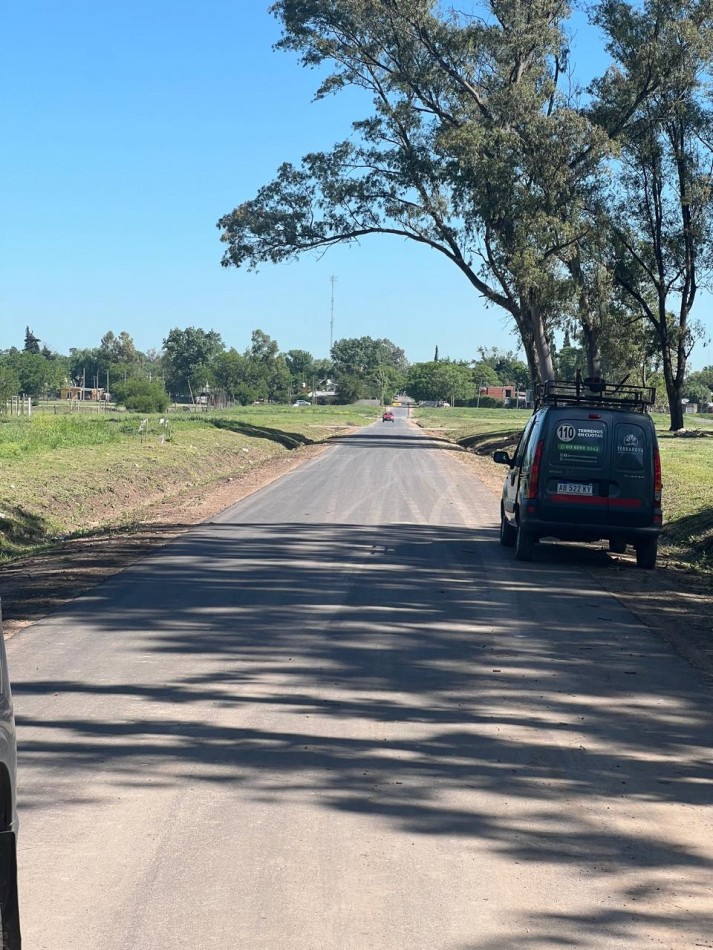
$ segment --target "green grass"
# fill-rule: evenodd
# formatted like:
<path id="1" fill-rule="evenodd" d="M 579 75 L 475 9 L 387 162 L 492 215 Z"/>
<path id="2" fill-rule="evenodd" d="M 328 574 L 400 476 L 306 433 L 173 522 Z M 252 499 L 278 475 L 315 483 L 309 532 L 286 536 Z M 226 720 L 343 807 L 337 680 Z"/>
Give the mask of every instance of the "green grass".
<path id="1" fill-rule="evenodd" d="M 30 417 L 14 417 L 0 416 L 0 460 L 20 459 L 58 449 L 115 443 L 127 437 L 129 430 L 124 428 L 129 420 L 103 416 L 93 417 L 75 415 L 57 416 L 36 413 Z"/>
<path id="2" fill-rule="evenodd" d="M 664 529 L 661 540 L 661 551 L 675 560 L 696 570 L 713 571 L 713 415 L 696 414 L 686 416 L 686 429 L 708 432 L 710 436 L 701 438 L 679 437 L 668 431 L 669 419 L 666 414 L 652 414 L 659 440 L 664 488 Z M 443 436 L 481 455 L 490 455 L 496 448 L 512 449 L 531 412 L 523 410 L 454 408 L 450 409 L 419 409 L 414 411 L 414 417 L 424 428 L 436 430 Z"/>
<path id="3" fill-rule="evenodd" d="M 703 438 L 680 438 L 667 431 L 658 430 L 664 488 L 664 504 L 665 526 L 661 544 L 665 551 L 690 566 L 708 571 L 713 571 L 713 437 Z M 700 420 L 696 416 L 696 428 L 712 431 L 713 426 L 700 424 Z"/>
<path id="4" fill-rule="evenodd" d="M 119 525 L 138 518 L 150 519 L 153 508 L 166 498 L 185 495 L 226 477 L 239 475 L 273 458 L 287 455 L 301 446 L 322 442 L 348 427 L 365 425 L 379 417 L 380 409 L 370 406 L 252 406 L 230 410 L 170 411 L 170 438 L 167 442 L 157 414 L 149 417 L 148 431 L 138 431 L 144 416 L 122 412 L 60 414 L 35 412 L 32 417 L 0 417 L 0 560 L 31 552 L 59 537 Z M 661 548 L 677 560 L 704 569 L 713 569 L 713 438 L 680 438 L 667 431 L 668 417 L 654 414 L 660 443 L 664 481 L 665 528 Z M 511 448 L 530 415 L 527 410 L 459 409 L 414 409 L 413 417 L 420 425 L 487 457 L 496 448 Z M 713 432 L 713 416 L 687 416 L 687 427 Z"/>
<path id="5" fill-rule="evenodd" d="M 530 410 L 506 409 L 482 409 L 470 408 L 422 409 L 414 409 L 414 418 L 424 428 L 441 433 L 444 437 L 480 454 L 487 455 L 497 448 L 507 448 L 515 443 L 531 414 Z"/>
<path id="6" fill-rule="evenodd" d="M 170 431 L 159 425 L 160 415 L 148 416 L 148 427 L 140 428 L 145 416 L 127 413 L 60 414 L 36 412 L 30 417 L 0 417 L 0 561 L 30 553 L 60 537 L 119 526 L 138 520 L 151 520 L 153 510 L 167 498 L 185 497 L 225 478 L 240 476 L 271 459 L 286 456 L 301 446 L 323 442 L 349 427 L 366 425 L 379 416 L 377 407 L 290 407 L 258 406 L 222 411 L 169 413 Z"/>
<path id="7" fill-rule="evenodd" d="M 61 449 L 84 449 L 92 446 L 130 444 L 141 438 L 140 425 L 147 416 L 133 413 L 57 414 L 36 411 L 32 416 L 0 416 L 0 460 L 20 459 Z M 194 412 L 171 411 L 162 416 L 169 420 L 173 438 L 191 438 L 193 433 L 212 430 L 217 426 L 263 429 L 267 439 L 269 430 L 293 432 L 303 437 L 297 440 L 302 444 L 322 440 L 333 426 L 363 425 L 377 417 L 378 411 L 373 407 L 293 407 L 253 406 L 235 409 Z M 148 433 L 144 438 L 160 440 L 159 414 L 148 415 Z"/>

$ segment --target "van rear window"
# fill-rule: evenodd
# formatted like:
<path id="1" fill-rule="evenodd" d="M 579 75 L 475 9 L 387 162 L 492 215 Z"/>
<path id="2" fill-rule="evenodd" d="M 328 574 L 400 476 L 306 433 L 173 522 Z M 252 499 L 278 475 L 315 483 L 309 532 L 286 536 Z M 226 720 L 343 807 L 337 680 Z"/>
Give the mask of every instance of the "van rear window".
<path id="1" fill-rule="evenodd" d="M 573 420 L 562 419 L 557 422 L 550 450 L 550 464 L 569 467 L 574 466 L 598 466 L 602 464 L 607 438 L 607 425 L 603 422 L 577 419 Z"/>
<path id="2" fill-rule="evenodd" d="M 615 433 L 615 463 L 617 469 L 628 471 L 641 471 L 644 467 L 644 454 L 646 439 L 643 428 L 635 423 L 616 424 Z"/>

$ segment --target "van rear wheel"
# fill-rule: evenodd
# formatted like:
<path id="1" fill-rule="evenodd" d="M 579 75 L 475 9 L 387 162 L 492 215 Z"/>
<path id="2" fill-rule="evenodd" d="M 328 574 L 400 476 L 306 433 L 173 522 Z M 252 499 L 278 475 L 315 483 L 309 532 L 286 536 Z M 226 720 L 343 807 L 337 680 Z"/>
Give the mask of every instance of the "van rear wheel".
<path id="1" fill-rule="evenodd" d="M 657 557 L 657 539 L 637 543 L 635 547 L 636 553 L 636 562 L 638 567 L 645 569 L 654 569 Z"/>
<path id="2" fill-rule="evenodd" d="M 534 534 L 520 526 L 517 531 L 515 545 L 515 556 L 517 560 L 524 561 L 528 561 L 532 559 L 536 539 Z"/>
<path id="3" fill-rule="evenodd" d="M 503 510 L 501 508 L 500 539 L 501 546 L 512 547 L 516 544 L 517 531 L 507 520 Z"/>

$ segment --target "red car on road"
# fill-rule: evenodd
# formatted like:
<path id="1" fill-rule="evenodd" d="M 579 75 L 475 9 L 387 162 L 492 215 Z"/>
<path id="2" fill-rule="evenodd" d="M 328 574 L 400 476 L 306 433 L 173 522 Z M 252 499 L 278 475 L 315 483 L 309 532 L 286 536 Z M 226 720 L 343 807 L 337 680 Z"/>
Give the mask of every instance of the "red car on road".
<path id="1" fill-rule="evenodd" d="M 392 410 L 388 409 L 383 412 L 382 419 L 383 422 L 394 422 L 394 414 Z"/>

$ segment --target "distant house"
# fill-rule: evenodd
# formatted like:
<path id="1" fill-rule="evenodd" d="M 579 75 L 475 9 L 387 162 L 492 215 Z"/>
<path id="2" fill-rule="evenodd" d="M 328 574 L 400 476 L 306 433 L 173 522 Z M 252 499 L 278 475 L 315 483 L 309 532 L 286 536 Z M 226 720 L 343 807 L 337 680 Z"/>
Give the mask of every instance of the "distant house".
<path id="1" fill-rule="evenodd" d="M 106 401 L 110 399 L 110 394 L 102 388 L 75 386 L 66 386 L 61 388 L 60 395 L 61 399 L 89 401 Z"/>
<path id="2" fill-rule="evenodd" d="M 503 401 L 504 405 L 525 406 L 527 399 L 527 394 L 518 390 L 514 384 L 509 385 L 495 386 L 484 385 L 479 388 L 480 396 L 487 396 L 497 400 Z"/>
<path id="3" fill-rule="evenodd" d="M 324 403 L 333 400 L 336 396 L 336 385 L 332 380 L 328 379 L 318 383 L 319 387 L 305 393 L 305 398 L 311 400 L 313 404 Z"/>

